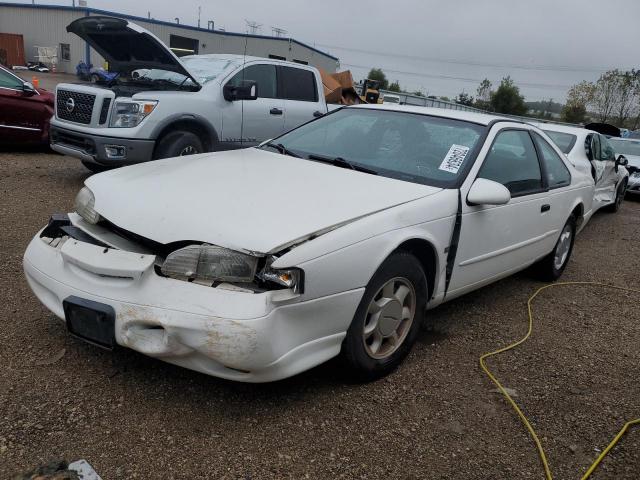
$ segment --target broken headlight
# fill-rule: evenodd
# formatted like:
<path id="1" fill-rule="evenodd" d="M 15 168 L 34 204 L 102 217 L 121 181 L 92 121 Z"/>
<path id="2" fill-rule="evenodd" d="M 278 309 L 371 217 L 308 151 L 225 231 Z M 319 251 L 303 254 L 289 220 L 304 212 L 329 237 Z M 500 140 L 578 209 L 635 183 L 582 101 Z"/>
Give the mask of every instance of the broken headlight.
<path id="1" fill-rule="evenodd" d="M 93 193 L 88 187 L 83 187 L 76 196 L 75 201 L 75 208 L 77 213 L 86 221 L 91 224 L 96 224 L 100 221 L 101 217 L 94 209 L 95 203 L 95 198 Z"/>
<path id="2" fill-rule="evenodd" d="M 175 251 L 168 255 L 161 267 L 161 272 L 168 277 L 181 280 L 190 281 L 188 280 L 211 282 L 237 282 L 248 283 L 254 280 L 259 258 L 217 246 L 207 245 L 192 245 Z"/>
<path id="3" fill-rule="evenodd" d="M 270 266 L 277 259 L 274 257 L 269 257 L 263 270 L 259 273 L 258 277 L 261 281 L 274 283 L 280 286 L 292 289 L 296 293 L 303 293 L 303 280 L 304 274 L 302 270 L 296 268 L 280 269 L 275 269 Z"/>

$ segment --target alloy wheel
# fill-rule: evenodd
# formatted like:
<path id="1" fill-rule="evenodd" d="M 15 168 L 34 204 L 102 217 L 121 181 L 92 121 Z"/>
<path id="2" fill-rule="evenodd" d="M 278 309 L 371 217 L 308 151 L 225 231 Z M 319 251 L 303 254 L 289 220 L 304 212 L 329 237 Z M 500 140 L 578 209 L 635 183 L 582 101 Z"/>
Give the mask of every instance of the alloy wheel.
<path id="1" fill-rule="evenodd" d="M 567 260 L 570 250 L 571 246 L 571 242 L 573 233 L 571 225 L 567 224 L 563 229 L 560 238 L 556 247 L 554 258 L 554 266 L 557 270 L 561 269 Z"/>
<path id="2" fill-rule="evenodd" d="M 199 152 L 198 151 L 194 146 L 190 145 L 182 149 L 179 155 L 182 156 L 197 154 Z"/>
<path id="3" fill-rule="evenodd" d="M 385 283 L 374 296 L 367 310 L 362 337 L 366 352 L 371 357 L 377 359 L 385 359 L 394 353 L 402 344 L 410 330 L 415 317 L 416 305 L 416 295 L 415 290 L 411 282 L 405 278 L 397 277 Z"/>

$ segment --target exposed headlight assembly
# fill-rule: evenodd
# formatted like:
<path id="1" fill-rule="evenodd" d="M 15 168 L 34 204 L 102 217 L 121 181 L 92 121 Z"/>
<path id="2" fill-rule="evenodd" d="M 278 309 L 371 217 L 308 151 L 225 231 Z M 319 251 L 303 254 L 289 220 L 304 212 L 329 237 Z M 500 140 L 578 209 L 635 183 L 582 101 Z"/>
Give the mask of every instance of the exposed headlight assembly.
<path id="1" fill-rule="evenodd" d="M 161 271 L 164 275 L 176 279 L 189 281 L 189 280 L 209 282 L 236 282 L 249 283 L 254 280 L 259 258 L 217 246 L 207 245 L 193 245 L 175 251 L 168 255 L 161 267 Z"/>
<path id="2" fill-rule="evenodd" d="M 75 201 L 75 208 L 77 213 L 86 221 L 91 224 L 97 224 L 101 220 L 101 216 L 94 210 L 95 202 L 95 198 L 93 193 L 88 187 L 83 187 L 76 196 Z"/>
<path id="3" fill-rule="evenodd" d="M 276 258 L 271 256 L 267 261 L 265 268 L 258 275 L 259 279 L 265 282 L 271 282 L 284 287 L 292 289 L 296 293 L 304 293 L 303 284 L 304 286 L 304 272 L 301 270 L 296 268 L 282 269 L 275 269 L 270 266 Z"/>
<path id="4" fill-rule="evenodd" d="M 125 101 L 116 101 L 112 113 L 109 126 L 115 128 L 128 128 L 135 127 L 141 123 L 143 119 L 150 114 L 155 108 L 158 102 L 156 101 L 134 101 L 129 100 Z"/>

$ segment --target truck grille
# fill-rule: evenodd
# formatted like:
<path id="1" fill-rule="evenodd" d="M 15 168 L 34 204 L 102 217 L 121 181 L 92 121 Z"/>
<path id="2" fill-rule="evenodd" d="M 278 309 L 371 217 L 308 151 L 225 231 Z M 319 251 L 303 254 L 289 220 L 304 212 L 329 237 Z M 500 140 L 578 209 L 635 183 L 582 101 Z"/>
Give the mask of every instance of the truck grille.
<path id="1" fill-rule="evenodd" d="M 84 124 L 90 124 L 92 115 L 93 108 L 95 101 L 95 95 L 69 91 L 65 90 L 58 90 L 56 96 L 57 116 L 61 119 Z M 73 108 L 70 107 L 73 102 Z"/>
<path id="2" fill-rule="evenodd" d="M 109 111 L 109 108 L 111 103 L 111 99 L 106 97 L 103 101 L 100 114 L 99 124 L 102 125 L 106 123 Z"/>

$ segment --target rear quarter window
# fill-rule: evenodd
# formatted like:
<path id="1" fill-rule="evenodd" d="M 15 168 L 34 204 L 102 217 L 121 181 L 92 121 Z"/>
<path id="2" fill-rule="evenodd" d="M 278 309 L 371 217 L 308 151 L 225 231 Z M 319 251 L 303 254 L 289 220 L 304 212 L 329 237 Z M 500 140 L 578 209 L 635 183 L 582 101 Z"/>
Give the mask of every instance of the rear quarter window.
<path id="1" fill-rule="evenodd" d="M 284 99 L 290 100 L 314 102 L 318 102 L 318 95 L 315 76 L 313 72 L 305 69 L 289 67 L 279 67 L 282 86 L 282 95 Z"/>

